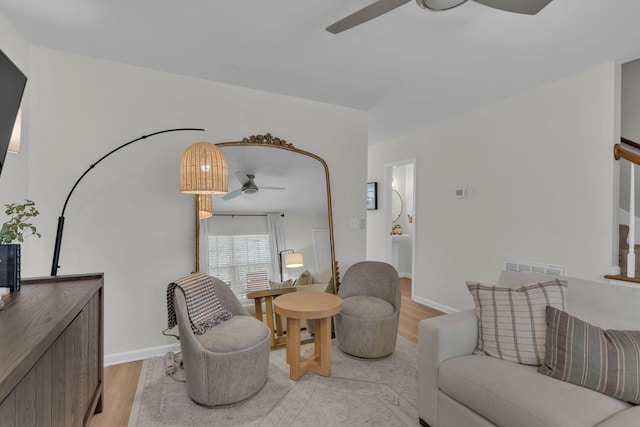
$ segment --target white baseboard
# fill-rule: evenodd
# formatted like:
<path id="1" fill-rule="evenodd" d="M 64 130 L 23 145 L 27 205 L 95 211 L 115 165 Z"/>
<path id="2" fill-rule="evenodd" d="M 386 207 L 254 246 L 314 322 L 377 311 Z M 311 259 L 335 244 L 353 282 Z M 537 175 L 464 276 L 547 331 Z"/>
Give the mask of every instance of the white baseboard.
<path id="1" fill-rule="evenodd" d="M 460 310 L 435 302 L 421 297 L 415 296 L 414 296 L 412 300 L 445 313 L 452 313 L 457 312 Z"/>
<path id="2" fill-rule="evenodd" d="M 139 360 L 162 356 L 171 351 L 176 352 L 180 352 L 180 346 L 179 342 L 174 344 L 161 346 L 141 349 L 118 353 L 110 354 L 104 356 L 104 366 L 109 366 Z"/>

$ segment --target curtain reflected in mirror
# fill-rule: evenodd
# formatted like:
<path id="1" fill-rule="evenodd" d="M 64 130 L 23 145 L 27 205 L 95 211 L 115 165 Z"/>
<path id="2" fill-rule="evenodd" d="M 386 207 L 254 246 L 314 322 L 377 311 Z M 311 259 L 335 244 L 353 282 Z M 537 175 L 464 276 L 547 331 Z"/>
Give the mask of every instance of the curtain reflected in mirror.
<path id="1" fill-rule="evenodd" d="M 217 144 L 226 155 L 229 173 L 229 194 L 212 196 L 213 216 L 199 221 L 197 239 L 199 258 L 197 264 L 199 271 L 215 276 L 227 283 L 239 298 L 244 299 L 249 291 L 298 284 L 309 284 L 322 280 L 328 282 L 335 277 L 332 220 L 328 169 L 325 162 L 316 155 L 297 149 L 283 141 L 265 135 L 234 142 Z M 286 255 L 296 253 L 295 259 L 302 259 L 303 265 L 289 268 L 284 264 Z"/>

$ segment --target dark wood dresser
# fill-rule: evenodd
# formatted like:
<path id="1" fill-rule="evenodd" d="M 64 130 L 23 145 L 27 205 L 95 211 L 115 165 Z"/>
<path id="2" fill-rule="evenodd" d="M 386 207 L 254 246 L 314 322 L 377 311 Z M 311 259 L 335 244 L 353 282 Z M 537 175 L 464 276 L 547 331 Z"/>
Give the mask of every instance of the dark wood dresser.
<path id="1" fill-rule="evenodd" d="M 5 307 L 0 313 L 0 426 L 81 426 L 88 425 L 93 414 L 102 410 L 103 375 L 103 274 L 98 274 L 48 277 L 22 280 L 21 291 L 4 299 Z"/>

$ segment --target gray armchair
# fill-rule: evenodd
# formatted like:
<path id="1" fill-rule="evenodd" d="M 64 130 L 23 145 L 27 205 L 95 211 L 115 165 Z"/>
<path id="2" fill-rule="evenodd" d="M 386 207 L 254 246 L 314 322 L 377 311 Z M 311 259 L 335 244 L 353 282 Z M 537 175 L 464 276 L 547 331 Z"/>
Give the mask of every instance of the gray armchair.
<path id="1" fill-rule="evenodd" d="M 354 264 L 346 271 L 338 295 L 343 299 L 342 311 L 335 315 L 335 325 L 338 348 L 348 354 L 363 358 L 379 358 L 391 354 L 395 348 L 401 302 L 399 278 L 398 274 L 394 267 L 386 263 L 370 261 L 365 261 Z"/>
<path id="2" fill-rule="evenodd" d="M 230 404 L 246 399 L 261 389 L 267 380 L 270 346 L 270 331 L 265 325 L 248 314 L 225 283 L 216 278 L 212 277 L 217 297 L 224 308 L 232 313 L 232 317 L 200 335 L 195 335 L 191 329 L 184 296 L 181 290 L 176 288 L 174 292 L 174 304 L 180 336 L 186 380 L 187 393 L 191 399 L 200 404 L 209 406 Z"/>

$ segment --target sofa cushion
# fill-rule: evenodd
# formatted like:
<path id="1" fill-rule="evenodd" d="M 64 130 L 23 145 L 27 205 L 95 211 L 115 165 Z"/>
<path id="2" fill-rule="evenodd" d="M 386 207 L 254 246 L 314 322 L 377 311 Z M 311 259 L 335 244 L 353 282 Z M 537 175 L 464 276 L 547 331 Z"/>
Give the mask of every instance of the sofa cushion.
<path id="1" fill-rule="evenodd" d="M 519 363 L 538 366 L 542 363 L 544 356 L 546 324 L 545 319 L 545 309 L 548 304 L 563 309 L 565 305 L 565 296 L 567 284 L 566 280 L 554 279 L 545 282 L 527 285 L 516 289 L 494 286 L 488 286 L 473 282 L 467 282 L 468 288 L 474 300 L 478 322 L 478 336 L 477 353 L 491 356 Z"/>
<path id="2" fill-rule="evenodd" d="M 552 426 L 577 427 L 592 426 L 631 406 L 630 404 L 591 390 L 538 374 L 535 367 L 518 364 L 482 355 L 471 355 L 449 359 L 440 364 L 438 370 L 438 385 L 442 392 L 490 420 L 497 425 L 526 427 L 535 426 Z"/>
<path id="3" fill-rule="evenodd" d="M 202 335 L 196 335 L 196 338 L 205 349 L 217 353 L 228 353 L 246 349 L 261 343 L 270 333 L 269 329 L 265 324 L 250 316 L 237 315 L 224 322 L 217 325 Z M 242 330 L 242 334 L 237 333 Z"/>
<path id="4" fill-rule="evenodd" d="M 351 296 L 342 300 L 342 307 L 341 314 L 363 319 L 377 319 L 386 317 L 391 315 L 394 313 L 394 309 L 393 305 L 383 299 L 371 296 Z"/>
<path id="5" fill-rule="evenodd" d="M 569 276 L 562 279 L 568 279 L 569 289 L 567 297 L 567 311 L 571 314 L 590 323 L 606 329 L 617 329 L 640 330 L 640 286 L 611 285 Z M 545 281 L 558 276 L 539 273 L 531 273 L 502 271 L 496 285 L 506 287 L 517 287 L 527 284 Z"/>
<path id="6" fill-rule="evenodd" d="M 269 288 L 272 289 L 277 289 L 289 287 L 293 287 L 296 283 L 294 279 L 289 279 L 283 282 L 277 282 L 269 280 Z"/>
<path id="7" fill-rule="evenodd" d="M 640 406 L 636 406 L 614 414 L 612 417 L 611 417 L 601 423 L 596 426 L 598 427 L 627 427 L 637 425 L 640 419 Z"/>
<path id="8" fill-rule="evenodd" d="M 331 279 L 333 274 L 332 270 L 329 268 L 317 272 L 311 275 L 311 283 L 313 284 L 328 283 Z"/>
<path id="9" fill-rule="evenodd" d="M 603 330 L 565 312 L 548 306 L 546 313 L 547 325 L 547 340 L 545 360 L 538 372 L 560 380 L 583 386 L 631 403 L 640 404 L 640 331 L 627 331 Z"/>
<path id="10" fill-rule="evenodd" d="M 307 270 L 305 270 L 298 278 L 295 283 L 295 286 L 303 286 L 312 284 L 311 277 L 311 273 Z"/>
<path id="11" fill-rule="evenodd" d="M 605 284 L 572 277 L 568 277 L 569 283 L 568 308 L 569 313 L 581 319 L 605 329 L 630 330 L 640 330 L 640 289 L 637 285 L 631 286 Z"/>

